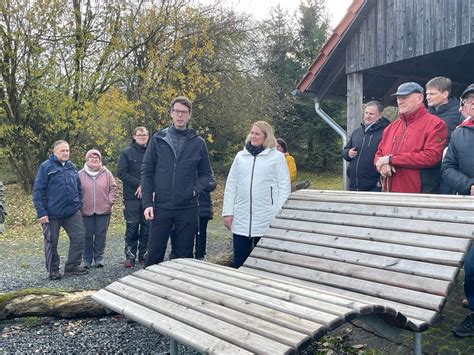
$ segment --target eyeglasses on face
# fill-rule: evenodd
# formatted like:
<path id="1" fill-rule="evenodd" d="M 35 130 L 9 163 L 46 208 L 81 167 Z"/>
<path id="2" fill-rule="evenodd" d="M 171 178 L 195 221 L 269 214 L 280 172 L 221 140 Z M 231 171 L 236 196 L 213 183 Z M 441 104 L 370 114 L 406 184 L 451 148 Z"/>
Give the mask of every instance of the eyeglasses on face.
<path id="1" fill-rule="evenodd" d="M 90 160 L 99 160 L 101 159 L 97 156 L 93 155 L 88 158 Z"/>
<path id="2" fill-rule="evenodd" d="M 137 134 L 134 136 L 139 137 L 148 137 L 148 134 Z"/>
<path id="3" fill-rule="evenodd" d="M 179 115 L 179 114 L 186 115 L 184 114 L 188 114 L 191 112 L 188 110 L 182 110 L 172 109 L 171 111 Z"/>

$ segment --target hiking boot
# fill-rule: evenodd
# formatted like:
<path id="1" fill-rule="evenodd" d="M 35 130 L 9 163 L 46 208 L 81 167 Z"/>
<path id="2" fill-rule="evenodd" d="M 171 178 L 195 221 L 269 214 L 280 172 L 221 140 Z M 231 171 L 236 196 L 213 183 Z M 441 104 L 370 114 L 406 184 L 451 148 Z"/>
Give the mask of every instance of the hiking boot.
<path id="1" fill-rule="evenodd" d="M 49 276 L 50 280 L 59 280 L 61 279 L 61 275 L 59 271 L 52 271 Z"/>
<path id="2" fill-rule="evenodd" d="M 144 265 L 145 263 L 145 259 L 139 259 L 139 263 L 140 265 Z"/>
<path id="3" fill-rule="evenodd" d="M 106 265 L 101 261 L 95 263 L 96 267 L 97 268 L 102 268 Z"/>
<path id="4" fill-rule="evenodd" d="M 84 275 L 88 273 L 89 271 L 85 268 L 81 266 L 77 266 L 67 270 L 65 269 L 64 275 L 66 276 L 79 275 Z"/>
<path id="5" fill-rule="evenodd" d="M 90 269 L 91 267 L 91 263 L 89 262 L 83 261 L 82 265 L 81 266 L 86 269 Z"/>
<path id="6" fill-rule="evenodd" d="M 454 334 L 459 337 L 465 337 L 474 336 L 474 314 L 470 314 L 466 316 L 466 317 L 460 324 L 452 328 Z"/>
<path id="7" fill-rule="evenodd" d="M 124 267 L 127 268 L 133 268 L 135 266 L 135 262 L 133 260 L 127 259 L 126 260 L 124 263 Z"/>

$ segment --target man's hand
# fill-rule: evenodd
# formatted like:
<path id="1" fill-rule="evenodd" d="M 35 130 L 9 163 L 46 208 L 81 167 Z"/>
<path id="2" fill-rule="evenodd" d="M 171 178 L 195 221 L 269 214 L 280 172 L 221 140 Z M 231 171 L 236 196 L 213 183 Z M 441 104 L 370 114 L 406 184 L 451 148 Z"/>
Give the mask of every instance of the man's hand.
<path id="1" fill-rule="evenodd" d="M 379 172 L 384 177 L 388 176 L 392 176 L 392 174 L 396 172 L 396 169 L 392 166 L 387 164 L 382 166 Z"/>
<path id="2" fill-rule="evenodd" d="M 154 212 L 153 207 L 147 207 L 144 211 L 144 216 L 146 220 L 153 220 L 154 218 Z"/>
<path id="3" fill-rule="evenodd" d="M 223 218 L 224 222 L 224 226 L 228 229 L 231 230 L 231 228 L 233 220 L 233 216 L 224 216 Z"/>
<path id="4" fill-rule="evenodd" d="M 49 223 L 49 218 L 46 214 L 46 216 L 41 216 L 43 217 L 38 218 L 38 222 L 41 224 Z"/>
<path id="5" fill-rule="evenodd" d="M 140 199 L 142 198 L 142 193 L 141 186 L 139 186 L 136 191 L 135 194 L 136 197 Z"/>
<path id="6" fill-rule="evenodd" d="M 390 158 L 389 154 L 378 159 L 376 163 L 376 167 L 377 171 L 381 173 L 382 174 L 381 170 L 384 165 L 389 165 L 390 163 Z"/>
<path id="7" fill-rule="evenodd" d="M 474 185 L 471 185 L 470 191 L 470 195 L 474 195 Z"/>
<path id="8" fill-rule="evenodd" d="M 358 154 L 358 150 L 355 148 L 351 148 L 348 152 L 348 154 L 351 159 L 355 158 Z"/>

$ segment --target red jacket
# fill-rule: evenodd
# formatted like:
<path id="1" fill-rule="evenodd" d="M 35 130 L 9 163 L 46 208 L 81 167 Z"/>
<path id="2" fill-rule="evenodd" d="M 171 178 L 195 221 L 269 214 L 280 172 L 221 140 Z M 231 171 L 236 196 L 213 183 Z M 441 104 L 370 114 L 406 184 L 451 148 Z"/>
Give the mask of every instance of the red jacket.
<path id="1" fill-rule="evenodd" d="M 374 158 L 374 165 L 381 156 L 392 155 L 391 164 L 397 171 L 390 177 L 386 177 L 383 182 L 383 191 L 392 192 L 415 193 L 438 193 L 440 178 L 440 164 L 447 137 L 447 127 L 444 121 L 426 111 L 425 106 L 421 105 L 415 111 L 407 115 L 401 115 L 384 130 L 382 138 Z"/>

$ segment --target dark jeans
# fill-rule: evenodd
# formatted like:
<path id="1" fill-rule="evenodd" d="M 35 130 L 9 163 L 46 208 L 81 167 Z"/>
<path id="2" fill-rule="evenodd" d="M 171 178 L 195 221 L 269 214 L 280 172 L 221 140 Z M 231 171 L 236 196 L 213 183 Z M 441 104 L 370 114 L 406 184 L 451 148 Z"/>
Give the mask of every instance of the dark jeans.
<path id="1" fill-rule="evenodd" d="M 470 248 L 465 257 L 464 266 L 465 277 L 464 282 L 464 289 L 466 297 L 468 301 L 470 310 L 474 313 L 474 247 L 472 243 Z"/>
<path id="2" fill-rule="evenodd" d="M 176 258 L 193 258 L 193 252 L 194 238 L 198 223 L 197 211 L 197 207 L 193 207 L 187 209 L 169 210 L 154 208 L 154 218 L 151 222 L 150 229 L 150 236 L 148 240 L 148 253 L 145 262 L 145 266 L 148 266 L 160 263 L 164 260 L 168 240 L 174 226 L 175 228 L 174 251 Z"/>
<path id="3" fill-rule="evenodd" d="M 137 249 L 138 251 L 138 259 L 142 260 L 146 259 L 149 230 L 149 222 L 145 220 L 141 200 L 124 200 L 124 217 L 126 222 L 125 241 L 125 255 L 127 259 L 134 261 L 137 255 Z"/>
<path id="4" fill-rule="evenodd" d="M 97 264 L 102 262 L 106 243 L 106 236 L 111 216 L 110 214 L 104 215 L 99 215 L 95 214 L 91 216 L 83 216 L 85 231 L 85 237 L 83 257 L 84 262 L 90 265 L 93 261 Z"/>
<path id="5" fill-rule="evenodd" d="M 209 217 L 199 217 L 199 226 L 196 231 L 194 245 L 194 257 L 197 259 L 203 259 L 206 254 L 207 232 L 207 226 L 210 219 Z M 173 229 L 170 235 L 171 244 L 170 259 L 176 259 L 175 246 L 175 230 Z"/>
<path id="6" fill-rule="evenodd" d="M 261 237 L 250 237 L 234 234 L 233 235 L 233 244 L 234 264 L 234 268 L 238 268 L 243 265 L 245 261 L 248 257 L 253 249 L 258 243 Z"/>
<path id="7" fill-rule="evenodd" d="M 60 259 L 57 250 L 60 228 L 63 227 L 69 238 L 70 242 L 67 260 L 65 264 L 64 270 L 69 271 L 80 265 L 82 260 L 82 255 L 84 247 L 84 234 L 85 236 L 83 221 L 80 211 L 78 210 L 72 217 L 50 220 L 52 244 L 52 272 L 59 272 Z"/>

